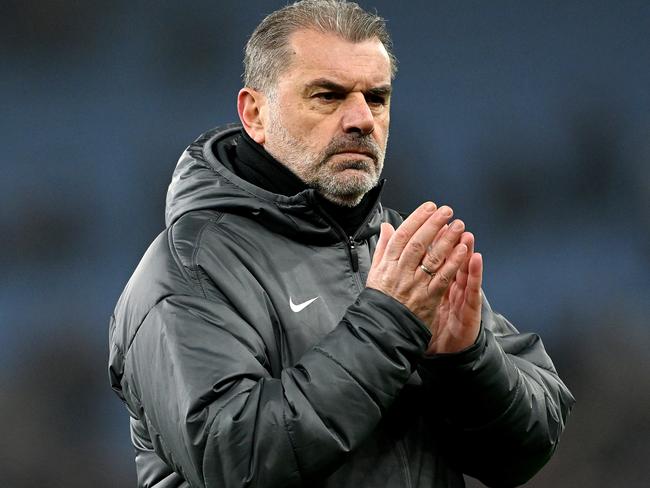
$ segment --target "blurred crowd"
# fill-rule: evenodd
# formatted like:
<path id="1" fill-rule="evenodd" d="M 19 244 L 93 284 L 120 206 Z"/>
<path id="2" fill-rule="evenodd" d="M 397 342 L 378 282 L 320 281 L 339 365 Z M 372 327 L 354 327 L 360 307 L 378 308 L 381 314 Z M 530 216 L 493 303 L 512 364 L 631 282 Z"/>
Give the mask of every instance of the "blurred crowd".
<path id="1" fill-rule="evenodd" d="M 492 305 L 522 330 L 539 331 L 558 369 L 578 401 L 555 457 L 527 487 L 646 487 L 650 481 L 650 359 L 650 92 L 650 5 L 646 2 L 421 1 L 360 1 L 387 18 L 400 64 L 392 110 L 392 129 L 385 171 L 388 182 L 384 203 L 407 212 L 426 199 L 451 204 L 475 234 L 486 263 L 485 291 Z M 110 389 L 106 370 L 108 317 L 126 281 L 151 240 L 163 229 L 164 194 L 178 154 L 204 129 L 235 120 L 235 95 L 240 85 L 242 47 L 257 22 L 282 2 L 248 1 L 159 2 L 32 0 L 9 0 L 0 7 L 0 135 L 2 143 L 0 178 L 0 417 L 5 422 L 0 442 L 0 485 L 7 488 L 136 486 L 126 411 Z"/>

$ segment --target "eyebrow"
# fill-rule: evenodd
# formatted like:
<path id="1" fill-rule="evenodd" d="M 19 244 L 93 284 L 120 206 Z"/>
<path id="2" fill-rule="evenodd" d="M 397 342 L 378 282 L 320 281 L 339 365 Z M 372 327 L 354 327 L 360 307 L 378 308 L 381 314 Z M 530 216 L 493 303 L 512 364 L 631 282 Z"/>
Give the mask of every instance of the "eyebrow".
<path id="1" fill-rule="evenodd" d="M 344 86 L 325 78 L 319 78 L 308 83 L 305 87 L 305 92 L 306 92 L 314 88 L 322 88 L 339 93 L 346 93 L 350 90 Z M 391 94 L 392 88 L 391 84 L 386 84 L 363 91 L 364 95 L 383 96 L 385 97 Z"/>

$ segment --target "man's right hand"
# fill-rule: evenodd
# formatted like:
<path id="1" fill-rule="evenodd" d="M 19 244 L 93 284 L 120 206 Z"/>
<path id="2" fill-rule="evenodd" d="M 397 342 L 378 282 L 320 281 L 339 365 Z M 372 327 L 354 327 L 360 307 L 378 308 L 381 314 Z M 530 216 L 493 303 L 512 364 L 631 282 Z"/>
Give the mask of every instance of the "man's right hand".
<path id="1" fill-rule="evenodd" d="M 430 330 L 434 336 L 432 340 L 441 332 L 439 309 L 456 277 L 458 271 L 468 258 L 468 248 L 473 246 L 473 236 L 465 231 L 464 223 L 459 220 L 446 224 L 454 213 L 450 207 L 444 206 L 438 209 L 432 202 L 426 202 L 419 207 L 395 230 L 390 224 L 382 223 L 380 236 L 375 252 L 366 285 L 383 292 L 399 301 L 413 312 Z M 422 263 L 433 275 L 421 268 Z"/>

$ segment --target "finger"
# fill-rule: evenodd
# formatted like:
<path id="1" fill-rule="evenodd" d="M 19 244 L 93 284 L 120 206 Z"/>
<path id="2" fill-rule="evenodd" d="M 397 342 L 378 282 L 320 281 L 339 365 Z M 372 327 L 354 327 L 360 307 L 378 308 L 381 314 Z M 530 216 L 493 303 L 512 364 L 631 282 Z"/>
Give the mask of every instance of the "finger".
<path id="1" fill-rule="evenodd" d="M 449 224 L 444 224 L 444 225 L 438 232 L 434 238 L 432 242 L 432 243 L 437 241 L 442 237 L 449 227 Z M 432 244 L 430 244 L 427 248 L 427 253 L 431 252 L 432 248 Z"/>
<path id="2" fill-rule="evenodd" d="M 445 224 L 436 235 L 433 240 L 434 242 L 440 239 L 445 232 L 446 232 L 449 227 L 449 225 L 447 224 Z M 429 251 L 430 249 L 430 245 L 428 249 Z"/>
<path id="3" fill-rule="evenodd" d="M 428 219 L 436 210 L 436 205 L 432 202 L 426 202 L 421 205 L 406 219 L 402 223 L 393 234 L 388 243 L 384 254 L 385 259 L 394 260 L 398 260 L 408 242 L 415 233 Z"/>
<path id="4" fill-rule="evenodd" d="M 380 227 L 380 233 L 379 237 L 372 260 L 371 269 L 375 268 L 382 261 L 388 241 L 395 231 L 392 225 L 388 223 L 382 223 Z"/>
<path id="5" fill-rule="evenodd" d="M 457 273 L 456 280 L 459 284 L 464 291 L 467 281 L 469 261 L 474 251 L 474 247 L 475 239 L 472 233 L 468 232 L 465 232 L 461 235 L 460 242 L 465 244 L 468 248 L 468 252 L 465 259 Z"/>
<path id="6" fill-rule="evenodd" d="M 450 302 L 453 309 L 457 309 L 464 298 L 465 292 L 464 288 L 460 286 L 457 279 L 450 285 L 449 291 Z"/>
<path id="7" fill-rule="evenodd" d="M 429 293 L 438 297 L 443 296 L 454 280 L 457 272 L 466 256 L 467 250 L 466 244 L 458 243 L 449 257 L 431 280 L 429 284 Z"/>
<path id="8" fill-rule="evenodd" d="M 453 213 L 453 210 L 447 206 L 442 206 L 432 214 L 429 218 L 413 235 L 404 249 L 399 259 L 399 266 L 407 270 L 411 270 L 415 271 L 422 261 L 429 247 L 432 243 L 434 238 L 441 230 Z"/>
<path id="9" fill-rule="evenodd" d="M 425 266 L 433 271 L 437 271 L 443 264 L 459 241 L 462 234 L 465 228 L 465 224 L 460 220 L 456 220 L 451 223 L 447 231 L 442 234 L 439 240 L 433 242 L 429 250 L 423 258 L 422 262 Z"/>
<path id="10" fill-rule="evenodd" d="M 468 255 L 467 253 L 468 258 L 462 265 L 460 270 L 466 273 L 468 272 L 469 258 L 474 252 L 475 236 L 470 232 L 464 232 L 461 236 L 460 241 L 465 244 L 468 248 Z"/>
<path id="11" fill-rule="evenodd" d="M 438 241 L 442 237 L 449 227 L 449 224 L 445 224 L 438 232 L 434 238 L 432 242 L 432 243 Z M 427 248 L 427 253 L 431 252 L 432 248 L 432 244 L 430 244 Z"/>
<path id="12" fill-rule="evenodd" d="M 465 301 L 468 306 L 474 310 L 481 310 L 481 292 L 483 269 L 483 264 L 482 255 L 479 253 L 474 253 L 469 260 L 468 276 L 465 294 Z"/>

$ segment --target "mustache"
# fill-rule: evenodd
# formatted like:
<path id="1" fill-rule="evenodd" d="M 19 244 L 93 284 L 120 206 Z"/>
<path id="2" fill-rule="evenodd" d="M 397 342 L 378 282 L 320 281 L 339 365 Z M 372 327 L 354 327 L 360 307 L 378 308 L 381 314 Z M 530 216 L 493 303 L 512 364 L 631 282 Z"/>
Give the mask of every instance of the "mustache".
<path id="1" fill-rule="evenodd" d="M 326 147 L 324 151 L 326 159 L 336 154 L 346 152 L 356 152 L 365 154 L 371 157 L 374 161 L 378 161 L 382 151 L 380 147 L 374 139 L 368 134 L 348 134 L 348 135 L 336 137 Z"/>

